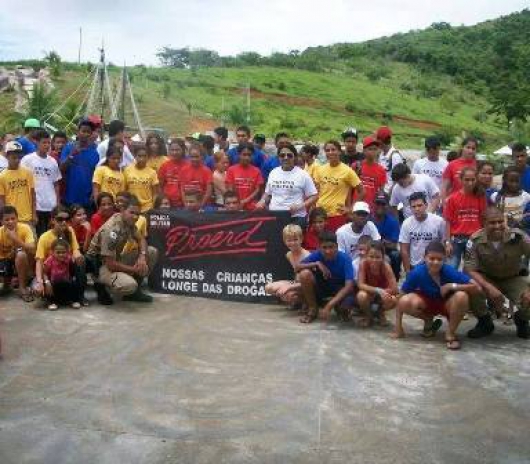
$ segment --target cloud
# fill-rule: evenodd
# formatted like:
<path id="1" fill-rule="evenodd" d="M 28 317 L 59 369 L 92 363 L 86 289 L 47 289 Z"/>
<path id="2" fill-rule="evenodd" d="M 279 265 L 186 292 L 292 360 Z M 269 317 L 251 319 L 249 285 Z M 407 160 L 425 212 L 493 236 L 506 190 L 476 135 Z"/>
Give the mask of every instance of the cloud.
<path id="1" fill-rule="evenodd" d="M 454 25 L 472 24 L 525 8 L 528 1 L 514 0 L 497 1 L 485 0 L 473 4 L 473 8 L 464 8 L 461 1 L 455 0 L 438 1 L 426 0 L 420 3 L 416 0 L 372 0 L 367 2 L 340 0 L 267 0 L 229 0 L 221 2 L 214 0 L 153 0 L 139 3 L 122 0 L 93 0 L 89 3 L 73 0 L 2 0 L 2 11 L 26 12 L 25 14 L 5 15 L 0 20 L 0 60 L 43 56 L 42 51 L 55 50 L 67 60 L 77 60 L 79 28 L 83 29 L 83 60 L 97 61 L 98 48 L 104 38 L 108 60 L 118 64 L 122 62 L 156 64 L 156 51 L 163 46 L 203 48 L 215 49 L 223 55 L 252 50 L 265 54 L 339 42 L 355 42 L 429 26 L 433 22 L 447 21 Z"/>

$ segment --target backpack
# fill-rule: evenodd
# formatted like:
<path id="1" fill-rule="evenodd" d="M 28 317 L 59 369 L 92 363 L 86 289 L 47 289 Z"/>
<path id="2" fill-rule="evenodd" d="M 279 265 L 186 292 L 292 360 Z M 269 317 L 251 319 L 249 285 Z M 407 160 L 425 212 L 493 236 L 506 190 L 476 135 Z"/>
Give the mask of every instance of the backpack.
<path id="1" fill-rule="evenodd" d="M 401 159 L 401 162 L 395 164 L 403 164 L 407 165 L 407 161 L 404 157 L 398 150 L 394 149 L 389 153 L 389 157 L 388 159 L 386 168 L 387 172 L 392 172 L 392 170 L 395 165 L 392 160 L 393 160 L 393 155 L 397 153 Z"/>

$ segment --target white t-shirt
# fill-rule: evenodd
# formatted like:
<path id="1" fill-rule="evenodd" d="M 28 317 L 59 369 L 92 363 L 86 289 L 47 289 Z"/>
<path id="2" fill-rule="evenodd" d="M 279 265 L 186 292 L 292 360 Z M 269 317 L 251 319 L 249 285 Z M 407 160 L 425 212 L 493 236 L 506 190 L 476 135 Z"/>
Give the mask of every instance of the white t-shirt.
<path id="1" fill-rule="evenodd" d="M 124 145 L 122 160 L 120 164 L 120 168 L 124 168 L 131 164 L 133 164 L 135 160 L 127 145 Z M 97 149 L 100 160 L 98 165 L 102 165 L 106 160 L 106 155 L 109 143 L 109 138 L 99 143 Z"/>
<path id="2" fill-rule="evenodd" d="M 397 149 L 392 145 L 386 154 L 380 153 L 379 158 L 379 163 L 387 172 L 387 182 L 385 186 L 385 191 L 389 192 L 391 187 L 393 183 L 391 179 L 391 171 L 396 165 L 404 162 L 404 158 Z"/>
<path id="3" fill-rule="evenodd" d="M 507 219 L 512 219 L 518 222 L 522 220 L 524 211 L 526 206 L 530 201 L 530 195 L 527 191 L 522 190 L 520 195 L 513 197 L 509 197 L 505 196 L 501 200 L 503 204 L 504 214 Z M 496 204 L 498 196 L 498 192 L 494 192 L 491 196 L 492 203 Z"/>
<path id="4" fill-rule="evenodd" d="M 409 203 L 409 198 L 413 193 L 420 192 L 425 193 L 428 203 L 430 204 L 433 198 L 439 195 L 439 189 L 431 178 L 424 174 L 413 174 L 413 182 L 405 188 L 401 187 L 397 182 L 393 188 L 389 205 L 397 207 L 401 202 L 403 205 L 403 213 L 405 218 L 409 218 L 412 214 Z"/>
<path id="5" fill-rule="evenodd" d="M 446 231 L 445 220 L 441 217 L 428 212 L 426 219 L 422 221 L 418 221 L 414 216 L 409 217 L 402 224 L 399 237 L 399 243 L 410 244 L 410 264 L 415 266 L 423 262 L 426 247 L 432 241 L 439 241 L 444 242 L 446 238 L 445 235 Z"/>
<path id="6" fill-rule="evenodd" d="M 427 158 L 423 158 L 417 160 L 414 164 L 412 171 L 412 174 L 423 174 L 428 176 L 435 182 L 436 186 L 440 189 L 442 184 L 442 175 L 444 171 L 448 164 L 447 160 L 439 157 L 438 161 L 432 161 Z"/>
<path id="7" fill-rule="evenodd" d="M 336 232 L 338 246 L 339 250 L 344 252 L 350 256 L 353 262 L 358 256 L 357 246 L 360 237 L 366 235 L 371 237 L 375 241 L 381 240 L 381 237 L 375 225 L 372 221 L 367 221 L 361 232 L 357 233 L 352 228 L 352 223 L 348 223 L 340 227 Z"/>
<path id="8" fill-rule="evenodd" d="M 292 204 L 303 204 L 305 199 L 318 193 L 314 183 L 309 174 L 296 165 L 291 171 L 285 171 L 280 167 L 274 168 L 271 172 L 268 178 L 265 190 L 266 194 L 271 195 L 271 200 L 268 208 L 273 211 L 288 211 Z M 292 214 L 293 217 L 305 217 L 307 213 L 305 207 Z"/>
<path id="9" fill-rule="evenodd" d="M 0 173 L 4 171 L 8 166 L 8 162 L 6 158 L 3 154 L 0 154 Z"/>
<path id="10" fill-rule="evenodd" d="M 48 212 L 54 209 L 57 205 L 57 199 L 54 184 L 62 178 L 58 165 L 54 158 L 48 155 L 44 159 L 35 152 L 22 157 L 21 166 L 27 169 L 33 173 L 35 183 L 36 203 L 36 211 Z"/>

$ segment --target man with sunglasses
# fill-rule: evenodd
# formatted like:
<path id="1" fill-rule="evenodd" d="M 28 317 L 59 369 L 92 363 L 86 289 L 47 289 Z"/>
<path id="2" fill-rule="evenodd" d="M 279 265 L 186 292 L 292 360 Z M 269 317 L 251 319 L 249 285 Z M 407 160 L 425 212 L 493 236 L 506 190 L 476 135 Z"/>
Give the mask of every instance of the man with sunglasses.
<path id="1" fill-rule="evenodd" d="M 299 225 L 304 230 L 307 223 L 307 211 L 316 201 L 318 196 L 318 192 L 313 181 L 308 173 L 296 165 L 297 152 L 293 145 L 288 145 L 279 149 L 278 158 L 282 165 L 272 170 L 268 179 L 263 197 L 256 205 L 256 209 L 264 209 L 267 205 L 271 211 L 290 211 L 292 218 L 292 222 Z"/>

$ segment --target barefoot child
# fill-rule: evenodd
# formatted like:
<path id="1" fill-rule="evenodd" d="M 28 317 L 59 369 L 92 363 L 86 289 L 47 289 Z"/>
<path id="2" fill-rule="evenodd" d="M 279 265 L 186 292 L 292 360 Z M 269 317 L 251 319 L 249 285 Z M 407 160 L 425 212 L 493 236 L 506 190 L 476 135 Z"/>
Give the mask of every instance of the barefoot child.
<path id="1" fill-rule="evenodd" d="M 303 235 L 301 227 L 293 224 L 288 224 L 283 230 L 283 241 L 289 250 L 285 256 L 294 269 L 303 259 L 307 257 L 310 253 L 302 247 L 302 239 Z M 265 288 L 266 293 L 277 297 L 282 301 L 292 306 L 300 301 L 300 291 L 301 287 L 299 283 L 295 281 L 282 280 L 267 284 Z"/>
<path id="2" fill-rule="evenodd" d="M 471 294 L 480 292 L 480 287 L 467 275 L 444 263 L 445 248 L 442 243 L 435 241 L 428 244 L 425 253 L 425 262 L 414 268 L 407 276 L 400 292 L 404 294 L 399 300 L 396 312 L 396 325 L 393 338 L 401 338 L 405 336 L 402 321 L 403 315 L 407 314 L 425 321 L 424 333 L 430 332 L 434 316 L 443 315 L 449 320 L 445 338 L 447 349 L 456 350 L 460 348 L 460 343 L 456 335 L 456 330 L 469 308 L 469 298 Z"/>
<path id="3" fill-rule="evenodd" d="M 380 242 L 370 242 L 369 249 L 366 258 L 362 261 L 359 267 L 358 282 L 359 291 L 357 295 L 357 301 L 363 315 L 360 326 L 366 327 L 372 324 L 374 314 L 372 310 L 372 305 L 376 304 L 378 321 L 381 326 L 387 326 L 388 324 L 384 312 L 393 309 L 397 302 L 396 296 L 398 292 L 397 283 L 394 274 L 390 265 L 385 259 L 385 250 L 384 245 Z"/>
<path id="4" fill-rule="evenodd" d="M 75 278 L 75 272 L 74 265 L 70 251 L 70 244 L 66 240 L 59 238 L 51 246 L 52 254 L 43 262 L 44 294 L 48 302 L 48 309 L 53 311 L 58 309 L 58 305 L 64 305 L 71 304 L 73 309 L 80 309 L 82 298 L 80 292 L 79 286 Z"/>

